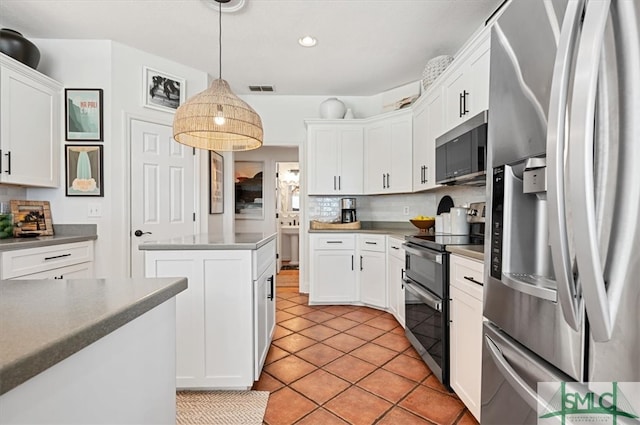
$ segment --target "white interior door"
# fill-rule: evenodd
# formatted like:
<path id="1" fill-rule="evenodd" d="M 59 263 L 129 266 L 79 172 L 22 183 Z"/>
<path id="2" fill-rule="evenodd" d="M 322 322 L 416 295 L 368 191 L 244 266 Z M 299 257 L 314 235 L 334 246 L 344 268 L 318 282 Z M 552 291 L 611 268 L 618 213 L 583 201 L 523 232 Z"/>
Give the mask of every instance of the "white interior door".
<path id="1" fill-rule="evenodd" d="M 197 182 L 195 178 L 195 154 L 192 148 L 179 144 L 173 139 L 171 126 L 133 119 L 130 122 L 131 142 L 130 165 L 130 197 L 131 215 L 130 219 L 131 271 L 132 277 L 144 277 L 144 253 L 138 249 L 138 245 L 146 241 L 165 240 L 175 237 L 194 234 L 196 230 L 195 213 L 196 209 L 195 198 L 197 191 Z"/>

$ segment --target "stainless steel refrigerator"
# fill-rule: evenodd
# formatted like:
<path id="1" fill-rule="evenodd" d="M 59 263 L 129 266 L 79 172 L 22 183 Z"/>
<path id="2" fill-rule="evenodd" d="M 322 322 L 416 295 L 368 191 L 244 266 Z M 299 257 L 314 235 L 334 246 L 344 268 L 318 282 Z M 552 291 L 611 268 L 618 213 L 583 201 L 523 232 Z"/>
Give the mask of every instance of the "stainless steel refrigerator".
<path id="1" fill-rule="evenodd" d="M 640 0 L 513 0 L 492 28 L 487 183 L 489 216 L 485 246 L 485 284 L 481 422 L 488 424 L 529 424 L 537 421 L 537 382 L 577 381 L 590 388 L 596 382 L 640 382 Z"/>

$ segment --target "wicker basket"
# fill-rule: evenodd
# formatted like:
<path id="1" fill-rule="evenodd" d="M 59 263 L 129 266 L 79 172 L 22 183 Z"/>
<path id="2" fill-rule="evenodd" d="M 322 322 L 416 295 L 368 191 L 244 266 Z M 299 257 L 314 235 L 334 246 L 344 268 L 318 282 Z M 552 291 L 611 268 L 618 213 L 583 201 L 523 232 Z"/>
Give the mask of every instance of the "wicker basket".
<path id="1" fill-rule="evenodd" d="M 422 77 L 423 77 L 422 82 L 425 91 L 449 65 L 453 61 L 453 57 L 449 55 L 442 55 L 433 58 L 428 61 L 423 72 Z"/>

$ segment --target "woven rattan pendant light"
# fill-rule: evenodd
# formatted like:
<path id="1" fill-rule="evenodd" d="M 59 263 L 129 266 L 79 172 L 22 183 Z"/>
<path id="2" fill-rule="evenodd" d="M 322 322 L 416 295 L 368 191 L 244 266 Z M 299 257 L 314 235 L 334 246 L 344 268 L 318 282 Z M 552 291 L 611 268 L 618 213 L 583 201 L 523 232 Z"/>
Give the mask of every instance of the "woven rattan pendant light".
<path id="1" fill-rule="evenodd" d="M 221 78 L 222 64 L 222 29 L 221 25 L 222 3 L 226 3 L 230 0 L 216 0 L 219 4 L 219 78 L 213 81 L 209 88 L 189 99 L 177 109 L 173 123 L 173 135 L 177 142 L 196 148 L 219 151 L 243 151 L 259 148 L 263 141 L 263 132 L 261 118 L 248 104 L 236 96 L 231 90 L 228 83 Z"/>

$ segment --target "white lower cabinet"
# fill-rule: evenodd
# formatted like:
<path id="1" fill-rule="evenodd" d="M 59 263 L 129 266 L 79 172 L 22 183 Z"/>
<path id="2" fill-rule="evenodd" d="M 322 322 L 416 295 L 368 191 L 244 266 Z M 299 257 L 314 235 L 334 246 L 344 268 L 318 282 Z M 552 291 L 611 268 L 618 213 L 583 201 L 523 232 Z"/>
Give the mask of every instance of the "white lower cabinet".
<path id="1" fill-rule="evenodd" d="M 0 271 L 0 279 L 54 279 L 87 278 L 93 277 L 94 244 L 93 240 L 40 247 L 6 251 L 0 253 L 1 264 Z"/>
<path id="2" fill-rule="evenodd" d="M 405 325 L 404 281 L 403 281 L 405 269 L 405 252 L 402 246 L 403 240 L 394 238 L 390 236 L 387 243 L 388 273 L 387 277 L 388 287 L 388 298 L 389 312 L 393 314 L 396 319 L 404 329 Z"/>
<path id="3" fill-rule="evenodd" d="M 383 235 L 371 235 L 359 234 L 357 237 L 358 246 L 359 270 L 358 277 L 360 292 L 360 301 L 365 304 L 383 309 L 387 308 L 386 260 L 386 237 Z"/>
<path id="4" fill-rule="evenodd" d="M 451 254 L 450 269 L 450 360 L 451 366 L 450 385 L 476 419 L 480 421 L 480 416 L 482 356 L 482 328 L 483 286 L 475 282 L 482 283 L 483 269 L 482 262 Z"/>
<path id="5" fill-rule="evenodd" d="M 271 276 L 275 274 L 275 241 L 271 241 L 257 250 L 201 250 L 145 251 L 145 277 L 188 277 L 188 289 L 176 296 L 176 384 L 178 388 L 221 389 L 248 389 L 258 378 L 272 338 L 275 320 L 275 301 L 271 298 L 272 292 Z"/>
<path id="6" fill-rule="evenodd" d="M 310 234 L 311 249 L 310 274 L 311 278 L 310 287 L 310 302 L 321 303 L 352 303 L 357 301 L 356 271 L 355 266 L 355 234 L 347 234 L 331 235 L 327 234 Z"/>

